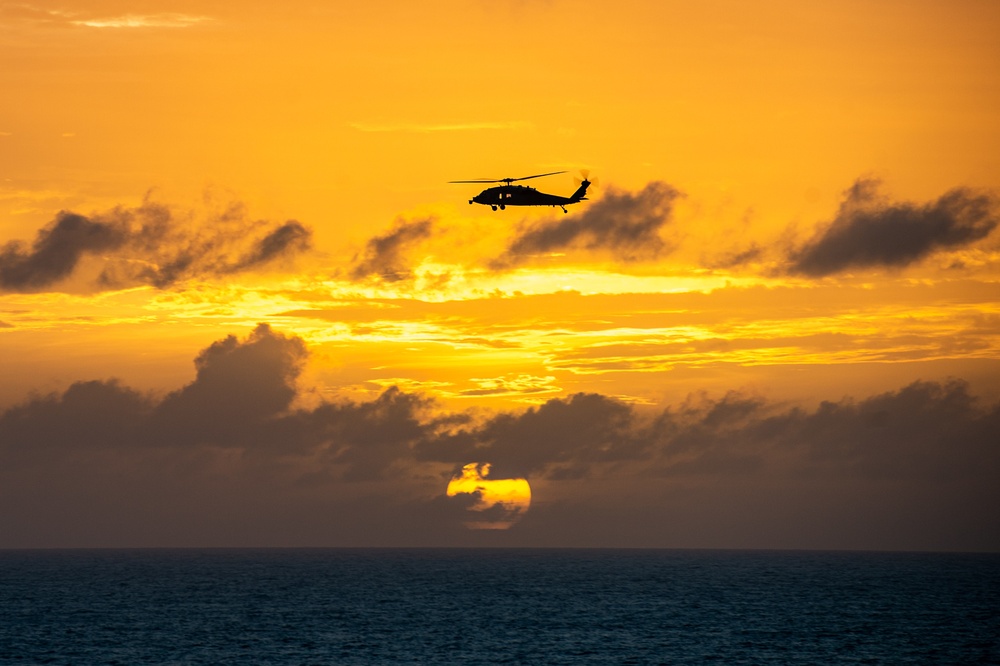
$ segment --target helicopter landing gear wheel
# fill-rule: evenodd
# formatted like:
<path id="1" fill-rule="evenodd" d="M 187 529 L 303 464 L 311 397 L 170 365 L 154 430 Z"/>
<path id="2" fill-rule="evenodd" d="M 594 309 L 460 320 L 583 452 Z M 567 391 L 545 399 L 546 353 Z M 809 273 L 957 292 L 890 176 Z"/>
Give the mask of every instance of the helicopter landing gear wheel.
<path id="1" fill-rule="evenodd" d="M 500 207 L 500 210 L 505 210 L 505 206 L 506 205 L 502 204 L 498 207 Z"/>
<path id="2" fill-rule="evenodd" d="M 491 207 L 493 211 L 495 211 L 497 210 L 497 206 L 496 205 L 492 205 Z"/>

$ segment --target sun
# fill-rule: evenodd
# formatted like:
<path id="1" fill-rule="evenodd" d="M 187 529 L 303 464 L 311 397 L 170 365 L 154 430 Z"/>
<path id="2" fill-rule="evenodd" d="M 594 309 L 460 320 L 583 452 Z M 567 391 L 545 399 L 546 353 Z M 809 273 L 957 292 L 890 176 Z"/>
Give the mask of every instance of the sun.
<path id="1" fill-rule="evenodd" d="M 495 479 L 487 479 L 491 467 L 489 463 L 472 462 L 463 466 L 462 471 L 450 480 L 446 493 L 449 498 L 462 494 L 476 495 L 477 501 L 469 507 L 469 511 L 480 512 L 480 517 L 464 522 L 469 529 L 487 529 L 500 530 L 507 529 L 517 522 L 529 509 L 531 501 L 531 489 L 525 478 Z"/>

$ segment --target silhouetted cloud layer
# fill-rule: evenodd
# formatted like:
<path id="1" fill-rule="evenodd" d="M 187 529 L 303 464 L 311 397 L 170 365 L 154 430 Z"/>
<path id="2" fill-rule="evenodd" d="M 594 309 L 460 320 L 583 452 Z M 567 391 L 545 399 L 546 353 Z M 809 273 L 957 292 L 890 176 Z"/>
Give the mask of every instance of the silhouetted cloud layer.
<path id="1" fill-rule="evenodd" d="M 992 197 L 965 189 L 954 189 L 933 202 L 921 204 L 907 202 L 893 203 L 878 194 L 879 180 L 860 179 L 847 191 L 834 220 L 801 248 L 791 254 L 789 273 L 820 277 L 856 268 L 901 268 L 920 260 L 937 250 L 962 247 L 986 237 L 998 224 L 996 205 Z"/>
<path id="2" fill-rule="evenodd" d="M 281 224 L 248 219 L 242 207 L 235 204 L 222 213 L 203 220 L 187 219 L 164 205 L 147 202 L 135 209 L 119 208 L 89 217 L 66 211 L 59 213 L 51 223 L 39 232 L 30 247 L 15 240 L 0 248 L 0 289 L 10 291 L 35 291 L 47 289 L 72 276 L 85 258 L 99 260 L 100 272 L 91 288 L 108 289 L 139 285 L 150 285 L 163 288 L 185 279 L 218 276 L 256 269 L 276 260 L 298 254 L 310 248 L 311 231 L 294 219 Z"/>
<path id="3" fill-rule="evenodd" d="M 504 268 L 522 263 L 533 255 L 561 251 L 573 248 L 606 252 L 623 261 L 656 258 L 667 248 L 659 232 L 671 219 L 673 203 L 681 195 L 674 187 L 655 180 L 636 193 L 612 189 L 578 213 L 525 226 L 511 242 L 503 255 L 492 263 L 493 268 Z"/>
<path id="4" fill-rule="evenodd" d="M 668 476 L 759 472 L 769 468 L 771 473 L 796 470 L 811 475 L 872 475 L 887 478 L 932 478 L 951 473 L 972 473 L 971 460 L 986 462 L 1000 473 L 1000 437 L 1000 406 L 980 413 L 963 382 L 918 382 L 899 391 L 856 401 L 823 402 L 814 412 L 776 406 L 758 398 L 732 393 L 715 400 L 706 398 L 649 416 L 611 398 L 593 394 L 578 394 L 565 399 L 555 399 L 519 414 L 501 414 L 473 428 L 428 441 L 422 452 L 432 458 L 454 461 L 483 456 L 513 474 L 552 478 L 587 477 L 606 464 L 642 460 L 643 475 Z"/>
<path id="5" fill-rule="evenodd" d="M 376 276 L 383 280 L 393 282 L 402 280 L 411 276 L 411 270 L 405 255 L 407 250 L 430 237 L 433 231 L 433 221 L 428 219 L 413 221 L 397 221 L 393 229 L 385 234 L 371 238 L 367 241 L 363 258 L 359 260 L 355 257 L 356 264 L 350 275 L 355 280 Z"/>
<path id="6" fill-rule="evenodd" d="M 449 476 L 468 462 L 492 462 L 493 477 L 524 476 L 533 484 L 536 502 L 510 538 L 523 545 L 693 545 L 803 547 L 999 548 L 1000 405 L 979 405 L 963 382 L 922 382 L 861 400 L 839 399 L 808 410 L 738 393 L 712 398 L 703 396 L 661 409 L 638 408 L 598 394 L 577 394 L 522 411 L 484 415 L 441 412 L 429 399 L 392 388 L 370 401 L 322 401 L 305 407 L 297 382 L 308 354 L 303 341 L 261 324 L 244 341 L 228 336 L 197 356 L 194 381 L 162 397 L 141 393 L 112 380 L 77 382 L 60 394 L 34 397 L 0 415 L 0 547 L 35 545 L 203 544 L 430 545 L 480 543 L 460 529 L 465 506 L 442 498 Z"/>

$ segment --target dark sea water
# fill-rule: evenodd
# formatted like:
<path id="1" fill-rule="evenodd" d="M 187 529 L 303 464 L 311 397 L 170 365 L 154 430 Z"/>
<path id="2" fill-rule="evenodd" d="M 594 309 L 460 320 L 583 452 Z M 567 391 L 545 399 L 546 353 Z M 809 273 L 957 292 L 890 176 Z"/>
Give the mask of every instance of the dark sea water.
<path id="1" fill-rule="evenodd" d="M 206 550 L 0 551 L 0 663 L 7 664 L 578 664 L 1000 664 L 1000 559 L 999 555 L 713 551 L 363 549 L 359 550 Z"/>

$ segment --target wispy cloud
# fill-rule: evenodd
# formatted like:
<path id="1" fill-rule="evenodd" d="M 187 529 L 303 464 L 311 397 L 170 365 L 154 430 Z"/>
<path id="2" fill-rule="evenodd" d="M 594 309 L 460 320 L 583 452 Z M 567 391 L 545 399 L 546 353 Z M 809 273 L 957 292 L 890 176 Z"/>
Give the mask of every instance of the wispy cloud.
<path id="1" fill-rule="evenodd" d="M 184 28 L 211 21 L 211 17 L 173 13 L 161 13 L 148 15 L 132 14 L 112 17 L 79 19 L 68 21 L 74 25 L 95 28 L 128 29 L 133 28 Z"/>
<path id="2" fill-rule="evenodd" d="M 524 225 L 502 256 L 490 263 L 492 269 L 505 269 L 527 261 L 537 255 L 576 249 L 590 251 L 609 252 L 621 261 L 630 262 L 640 259 L 654 259 L 669 248 L 659 233 L 671 221 L 674 202 L 682 195 L 678 190 L 663 182 L 649 182 L 639 193 L 610 189 L 604 196 L 577 214 Z"/>
<path id="3" fill-rule="evenodd" d="M 433 232 L 434 221 L 430 218 L 412 221 L 398 220 L 392 230 L 382 235 L 373 237 L 367 242 L 364 256 L 353 269 L 351 275 L 355 279 L 362 279 L 372 276 L 377 276 L 384 280 L 392 282 L 406 279 L 412 276 L 412 272 L 404 258 L 406 250 L 431 236 Z"/>
<path id="4" fill-rule="evenodd" d="M 94 288 L 101 290 L 143 285 L 165 288 L 179 281 L 196 277 L 216 277 L 260 268 L 282 258 L 290 258 L 309 249 L 312 231 L 294 219 L 278 224 L 269 221 L 249 219 L 242 204 L 234 203 L 223 210 L 198 219 L 190 213 L 180 212 L 162 204 L 146 201 L 135 209 L 118 208 L 99 214 L 87 216 L 67 211 L 60 212 L 52 222 L 38 232 L 32 245 L 13 240 L 0 247 L 0 291 L 28 292 L 50 289 L 73 274 L 82 260 L 89 258 L 99 261 L 103 267 Z"/>
<path id="5" fill-rule="evenodd" d="M 890 201 L 879 193 L 879 180 L 862 178 L 847 190 L 836 217 L 802 247 L 792 253 L 788 272 L 813 277 L 821 277 L 853 269 L 902 268 L 916 262 L 937 251 L 960 248 L 985 238 L 1000 224 L 996 199 L 987 193 L 977 193 L 965 188 L 954 189 L 935 201 L 922 204 Z"/>
<path id="6" fill-rule="evenodd" d="M 41 8 L 26 4 L 0 6 L 0 17 L 13 21 L 28 22 L 37 25 L 64 26 L 75 26 L 87 28 L 108 29 L 169 28 L 185 28 L 213 21 L 213 17 L 175 12 L 165 12 L 146 14 L 129 13 L 115 16 L 100 15 L 93 12 L 84 12 Z"/>
<path id="7" fill-rule="evenodd" d="M 518 130 L 531 128 L 532 124 L 521 121 L 504 121 L 502 122 L 477 122 L 426 124 L 414 123 L 370 123 L 362 122 L 350 123 L 350 127 L 359 131 L 373 133 L 396 132 L 419 133 L 491 130 Z"/>
<path id="8" fill-rule="evenodd" d="M 496 396 L 505 396 L 550 393 L 556 393 L 562 390 L 555 384 L 556 378 L 552 376 L 541 377 L 525 374 L 488 378 L 471 378 L 471 381 L 477 384 L 477 388 L 460 391 L 458 395 L 465 397 Z"/>

